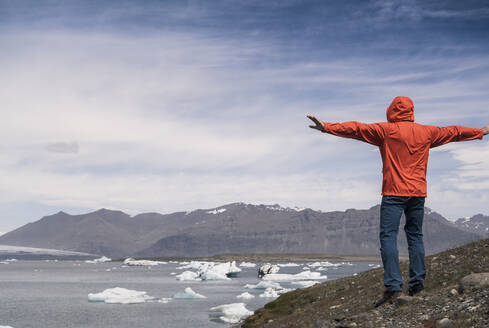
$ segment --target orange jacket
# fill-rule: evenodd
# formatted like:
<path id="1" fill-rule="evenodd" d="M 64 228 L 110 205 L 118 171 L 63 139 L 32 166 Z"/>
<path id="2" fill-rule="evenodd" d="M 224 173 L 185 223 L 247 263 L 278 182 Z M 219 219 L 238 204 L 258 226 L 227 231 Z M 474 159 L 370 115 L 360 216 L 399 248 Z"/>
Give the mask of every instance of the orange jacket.
<path id="1" fill-rule="evenodd" d="M 383 165 L 383 178 L 382 191 L 383 195 L 426 197 L 426 173 L 430 147 L 436 147 L 454 141 L 461 141 L 477 139 L 482 139 L 484 131 L 481 129 L 458 126 L 439 127 L 414 123 L 414 107 L 412 101 L 407 97 L 396 97 L 387 109 L 387 122 L 367 124 L 357 122 L 331 123 L 324 123 L 324 132 L 338 136 L 360 140 L 378 146 L 381 154 Z"/>

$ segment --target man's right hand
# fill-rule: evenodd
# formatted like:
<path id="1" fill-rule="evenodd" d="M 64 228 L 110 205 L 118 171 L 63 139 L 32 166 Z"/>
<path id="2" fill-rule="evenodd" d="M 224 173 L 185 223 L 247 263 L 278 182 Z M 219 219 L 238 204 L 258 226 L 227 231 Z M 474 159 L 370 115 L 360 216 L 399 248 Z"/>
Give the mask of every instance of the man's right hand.
<path id="1" fill-rule="evenodd" d="M 489 125 L 486 126 L 481 129 L 484 131 L 484 135 L 485 135 L 489 134 Z"/>
<path id="2" fill-rule="evenodd" d="M 318 130 L 322 132 L 324 132 L 324 123 L 320 120 L 316 118 L 317 117 L 311 115 L 307 115 L 307 117 L 315 123 L 315 125 L 309 125 L 310 128 Z"/>

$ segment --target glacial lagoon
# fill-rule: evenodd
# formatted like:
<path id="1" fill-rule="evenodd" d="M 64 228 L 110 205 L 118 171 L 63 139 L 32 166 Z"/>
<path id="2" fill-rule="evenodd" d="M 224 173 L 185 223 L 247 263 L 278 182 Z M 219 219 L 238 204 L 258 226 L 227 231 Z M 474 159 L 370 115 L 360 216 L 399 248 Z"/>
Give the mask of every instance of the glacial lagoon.
<path id="1" fill-rule="evenodd" d="M 253 311 L 276 298 L 281 291 L 296 288 L 304 288 L 316 281 L 323 282 L 355 274 L 379 265 L 375 262 L 319 263 L 306 262 L 291 264 L 281 263 L 279 274 L 297 275 L 301 273 L 304 279 L 285 275 L 279 276 L 272 280 L 265 280 L 257 278 L 257 269 L 263 263 L 256 263 L 256 267 L 237 264 L 242 270 L 237 277 L 226 280 L 177 280 L 177 276 L 187 271 L 195 271 L 188 267 L 188 262 L 169 262 L 156 265 L 129 266 L 121 262 L 86 263 L 85 261 L 34 261 L 20 260 L 0 263 L 0 326 L 9 326 L 15 328 L 73 328 L 77 327 L 104 328 L 162 327 L 169 328 L 209 327 L 224 328 L 232 326 L 219 310 L 222 305 L 240 303 L 235 310 Z M 123 295 L 123 299 L 131 301 L 131 297 L 142 297 L 139 303 L 127 304 L 104 302 L 102 293 L 125 293 L 129 289 L 129 295 Z M 96 296 L 89 302 L 89 294 Z"/>

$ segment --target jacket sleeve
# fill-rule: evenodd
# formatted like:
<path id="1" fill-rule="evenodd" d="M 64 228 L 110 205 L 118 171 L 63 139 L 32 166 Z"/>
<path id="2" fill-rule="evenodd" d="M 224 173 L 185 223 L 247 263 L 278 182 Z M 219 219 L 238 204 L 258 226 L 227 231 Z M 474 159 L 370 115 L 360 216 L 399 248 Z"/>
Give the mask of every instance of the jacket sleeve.
<path id="1" fill-rule="evenodd" d="M 383 141 L 385 136 L 385 132 L 384 128 L 381 123 L 368 124 L 352 121 L 351 122 L 335 123 L 324 122 L 324 132 L 338 136 L 342 137 L 355 139 L 369 143 L 377 146 L 381 145 Z"/>
<path id="2" fill-rule="evenodd" d="M 439 146 L 454 141 L 464 141 L 478 139 L 482 139 L 485 132 L 481 129 L 459 126 L 437 127 L 433 126 L 431 129 L 431 148 Z"/>

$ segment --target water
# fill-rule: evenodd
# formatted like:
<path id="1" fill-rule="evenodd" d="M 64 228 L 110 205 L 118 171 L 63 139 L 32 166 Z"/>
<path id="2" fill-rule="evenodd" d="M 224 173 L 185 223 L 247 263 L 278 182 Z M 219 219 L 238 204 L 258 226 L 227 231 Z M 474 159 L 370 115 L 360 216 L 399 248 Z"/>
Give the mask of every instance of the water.
<path id="1" fill-rule="evenodd" d="M 0 265 L 0 324 L 20 328 L 72 328 L 79 327 L 102 328 L 115 327 L 119 328 L 140 327 L 190 328 L 194 327 L 205 328 L 209 327 L 224 328 L 232 325 L 211 321 L 209 317 L 209 308 L 230 303 L 244 302 L 249 310 L 255 310 L 274 299 L 258 297 L 264 290 L 245 289 L 244 284 L 258 284 L 257 268 L 244 268 L 239 277 L 226 281 L 177 281 L 171 272 L 180 273 L 185 270 L 175 268 L 182 264 L 171 263 L 150 267 L 121 267 L 122 262 L 110 262 L 95 264 L 88 264 L 81 261 L 61 261 L 57 262 L 35 261 L 20 261 Z M 112 287 L 120 287 L 146 292 L 151 296 L 159 298 L 168 298 L 179 292 L 183 292 L 186 287 L 191 287 L 195 292 L 205 295 L 208 299 L 175 299 L 167 303 L 150 302 L 129 305 L 88 302 L 87 297 L 88 293 L 97 293 Z M 353 264 L 321 271 L 321 275 L 327 275 L 329 280 L 336 279 L 369 269 L 369 262 L 350 262 Z M 298 267 L 285 267 L 280 269 L 280 273 L 300 273 L 304 265 Z M 254 295 L 255 299 L 247 300 L 236 299 L 236 296 L 246 291 Z M 290 283 L 280 282 L 284 288 L 298 288 Z"/>

